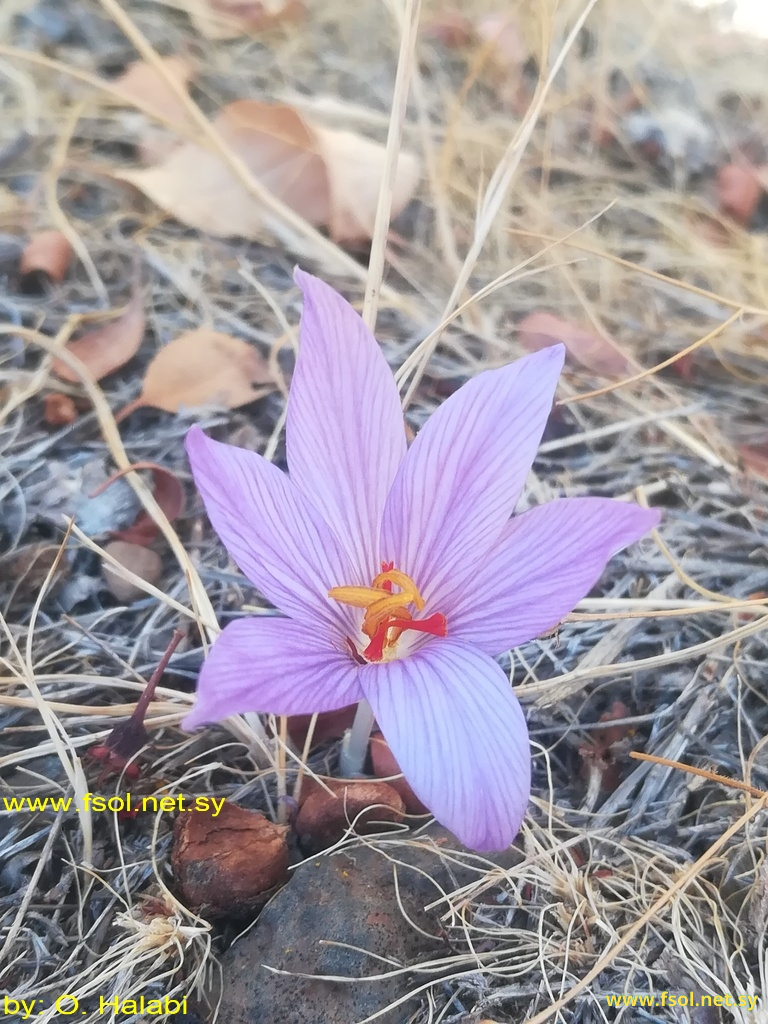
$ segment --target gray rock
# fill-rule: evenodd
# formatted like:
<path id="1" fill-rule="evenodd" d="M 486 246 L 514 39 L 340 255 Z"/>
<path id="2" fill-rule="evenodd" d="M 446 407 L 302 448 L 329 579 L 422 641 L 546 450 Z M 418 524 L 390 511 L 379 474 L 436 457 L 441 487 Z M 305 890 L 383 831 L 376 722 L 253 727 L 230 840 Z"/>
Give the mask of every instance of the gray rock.
<path id="1" fill-rule="evenodd" d="M 441 888 L 448 893 L 483 874 L 483 869 L 449 863 L 441 851 L 461 849 L 442 829 L 431 830 L 432 840 L 416 847 L 414 840 L 363 846 L 329 856 L 311 858 L 297 868 L 291 880 L 263 910 L 255 926 L 226 953 L 222 962 L 222 1002 L 218 1020 L 236 1024 L 355 1024 L 402 997 L 419 983 L 412 974 L 374 980 L 401 965 L 413 966 L 448 952 L 437 918 L 445 907 L 427 913 L 423 907 L 441 898 Z M 383 1024 L 403 1024 L 417 1004 L 408 1001 L 377 1019 Z M 392 872 L 396 859 L 399 898 L 410 919 L 428 935 L 424 935 L 406 921 L 400 910 Z M 355 978 L 353 982 L 333 982 L 296 976 L 300 974 Z M 333 942 L 356 947 L 391 961 L 387 963 Z M 292 976 L 272 973 L 266 967 L 292 972 Z"/>

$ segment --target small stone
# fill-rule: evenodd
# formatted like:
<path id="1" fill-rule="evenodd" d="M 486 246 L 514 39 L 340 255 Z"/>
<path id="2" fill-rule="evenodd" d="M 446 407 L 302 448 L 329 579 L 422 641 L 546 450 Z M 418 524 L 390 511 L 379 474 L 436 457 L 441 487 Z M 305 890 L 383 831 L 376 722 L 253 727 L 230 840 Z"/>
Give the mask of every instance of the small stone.
<path id="1" fill-rule="evenodd" d="M 401 821 L 406 808 L 403 801 L 394 788 L 388 784 L 374 780 L 352 781 L 324 779 L 327 788 L 310 779 L 305 782 L 300 808 L 296 820 L 295 827 L 304 847 L 316 850 L 327 848 L 339 840 L 354 821 L 355 831 L 361 834 L 379 830 L 379 822 Z"/>
<path id="2" fill-rule="evenodd" d="M 156 583 L 162 575 L 162 560 L 156 552 L 143 546 L 117 540 L 108 544 L 104 550 L 122 565 L 150 584 Z M 103 565 L 103 578 L 108 589 L 117 600 L 127 603 L 145 596 L 145 591 L 135 584 L 119 577 L 115 569 L 105 561 Z"/>
<path id="3" fill-rule="evenodd" d="M 286 835 L 289 828 L 271 822 L 261 813 L 225 803 L 216 817 L 196 810 L 181 811 L 174 824 L 173 843 L 171 858 L 174 875 L 185 903 L 195 912 L 207 917 L 252 916 L 287 879 L 289 858 Z"/>

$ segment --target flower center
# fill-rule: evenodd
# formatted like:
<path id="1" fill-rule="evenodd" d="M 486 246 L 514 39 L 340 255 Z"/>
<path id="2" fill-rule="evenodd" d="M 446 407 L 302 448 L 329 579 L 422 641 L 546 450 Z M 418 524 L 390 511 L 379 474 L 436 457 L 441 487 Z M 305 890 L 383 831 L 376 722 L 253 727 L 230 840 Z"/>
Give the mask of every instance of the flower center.
<path id="1" fill-rule="evenodd" d="M 394 568 L 394 562 L 382 562 L 382 572 L 373 579 L 370 587 L 345 586 L 332 588 L 328 593 L 329 597 L 341 603 L 364 609 L 365 613 L 361 629 L 369 641 L 362 654 L 367 661 L 378 662 L 390 659 L 401 635 L 406 629 L 441 637 L 447 636 L 447 622 L 444 614 L 438 612 L 424 619 L 414 619 L 409 609 L 409 605 L 421 612 L 425 603 L 412 577 Z M 357 652 L 354 644 L 350 641 L 354 656 Z"/>

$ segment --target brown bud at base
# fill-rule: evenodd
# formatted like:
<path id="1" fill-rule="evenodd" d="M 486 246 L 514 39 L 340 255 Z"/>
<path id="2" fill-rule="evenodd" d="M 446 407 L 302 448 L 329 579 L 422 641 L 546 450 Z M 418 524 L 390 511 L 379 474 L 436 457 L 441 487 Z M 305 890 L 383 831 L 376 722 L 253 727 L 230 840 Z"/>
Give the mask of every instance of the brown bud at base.
<path id="1" fill-rule="evenodd" d="M 416 795 L 408 782 L 401 774 L 400 768 L 385 739 L 381 733 L 374 733 L 371 738 L 370 749 L 373 773 L 378 778 L 384 778 L 401 775 L 400 778 L 388 778 L 388 784 L 401 796 L 408 814 L 421 815 L 430 813 L 426 807 Z"/>
<path id="2" fill-rule="evenodd" d="M 261 908 L 274 891 L 287 880 L 289 857 L 286 839 L 287 827 L 273 824 L 261 813 L 225 803 L 217 817 L 196 811 L 181 812 L 175 821 L 171 857 L 174 875 L 183 900 L 195 912 L 207 917 L 242 916 L 252 914 Z"/>
<path id="3" fill-rule="evenodd" d="M 357 833 L 378 831 L 380 822 L 393 822 L 402 820 L 405 809 L 402 799 L 393 787 L 380 781 L 352 781 L 324 779 L 325 788 L 313 780 L 306 780 L 300 809 L 295 824 L 296 831 L 303 843 L 316 850 L 331 846 L 341 838 L 353 822 Z"/>

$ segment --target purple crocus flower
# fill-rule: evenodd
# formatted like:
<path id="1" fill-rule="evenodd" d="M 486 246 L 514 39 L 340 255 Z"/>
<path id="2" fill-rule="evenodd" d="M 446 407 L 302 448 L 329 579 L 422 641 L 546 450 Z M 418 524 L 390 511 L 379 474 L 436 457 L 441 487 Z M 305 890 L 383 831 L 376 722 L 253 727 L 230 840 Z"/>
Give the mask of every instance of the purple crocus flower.
<path id="1" fill-rule="evenodd" d="M 211 440 L 196 426 L 186 436 L 193 474 L 212 524 L 237 566 L 286 617 L 256 617 L 232 621 L 217 639 L 200 673 L 196 704 L 182 724 L 188 729 L 246 711 L 291 715 L 331 711 L 366 698 L 404 774 L 418 797 L 466 846 L 479 850 L 505 849 L 517 835 L 530 795 L 530 754 L 525 719 L 507 677 L 493 658 L 553 628 L 596 583 L 610 557 L 657 525 L 658 512 L 603 498 L 558 499 L 512 518 L 547 420 L 564 356 L 564 346 L 554 346 L 477 376 L 440 406 L 407 451 L 402 412 L 394 379 L 377 343 L 354 310 L 326 284 L 297 269 L 296 280 L 304 294 L 299 353 L 290 391 L 286 428 L 288 475 L 256 453 Z"/>

